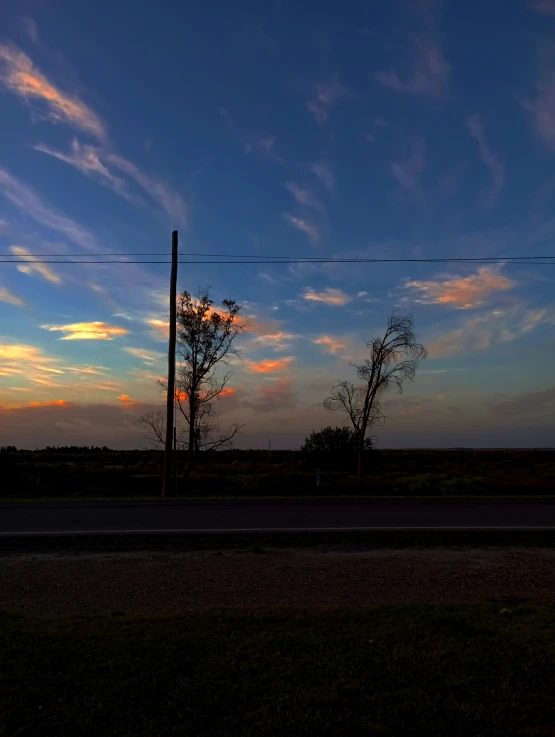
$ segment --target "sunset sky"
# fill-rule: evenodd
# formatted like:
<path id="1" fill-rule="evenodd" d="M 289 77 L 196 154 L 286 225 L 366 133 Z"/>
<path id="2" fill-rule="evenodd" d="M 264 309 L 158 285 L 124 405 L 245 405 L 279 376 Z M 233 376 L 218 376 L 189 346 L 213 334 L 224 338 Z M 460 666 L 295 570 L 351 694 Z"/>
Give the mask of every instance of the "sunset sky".
<path id="1" fill-rule="evenodd" d="M 170 253 L 172 229 L 178 229 L 182 253 L 403 259 L 555 255 L 555 0 L 469 1 L 393 0 L 389 3 L 333 2 L 199 2 L 77 3 L 66 0 L 6 0 L 0 11 L 0 251 L 23 262 L 0 265 L 0 443 L 28 447 L 61 444 L 98 444 L 124 448 L 145 446 L 136 418 L 164 404 L 156 381 L 166 369 L 169 264 L 77 264 L 79 254 Z M 222 424 L 245 423 L 238 447 L 267 446 L 296 448 L 311 430 L 344 421 L 321 406 L 337 379 L 356 379 L 350 363 L 364 357 L 364 342 L 381 333 L 393 308 L 413 313 L 417 334 L 430 352 L 412 385 L 383 403 L 388 423 L 378 431 L 380 447 L 553 446 L 555 425 L 555 265 L 383 263 L 375 264 L 179 265 L 178 288 L 192 291 L 209 284 L 217 301 L 230 297 L 242 303 L 250 327 L 226 395 L 217 402 Z M 71 264 L 36 263 L 36 257 L 64 253 Z"/>

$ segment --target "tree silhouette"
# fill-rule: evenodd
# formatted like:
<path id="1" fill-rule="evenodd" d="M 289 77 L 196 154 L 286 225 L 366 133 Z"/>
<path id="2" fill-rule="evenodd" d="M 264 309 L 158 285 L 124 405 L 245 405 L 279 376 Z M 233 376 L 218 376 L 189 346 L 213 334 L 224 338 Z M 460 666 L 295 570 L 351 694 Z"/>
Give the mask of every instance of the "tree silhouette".
<path id="1" fill-rule="evenodd" d="M 234 344 L 237 337 L 246 331 L 246 322 L 240 318 L 241 306 L 233 300 L 224 300 L 219 307 L 215 307 L 210 295 L 210 290 L 207 286 L 193 296 L 187 290 L 177 297 L 177 345 L 178 365 L 176 371 L 175 400 L 184 424 L 183 430 L 186 440 L 180 440 L 180 447 L 187 450 L 187 462 L 181 479 L 185 484 L 188 480 L 198 451 L 228 447 L 241 426 L 236 423 L 224 431 L 220 431 L 213 402 L 219 398 L 226 387 L 233 372 L 229 369 L 219 376 L 216 371 L 220 364 L 228 365 L 230 356 L 239 354 Z M 160 411 L 141 416 L 139 422 L 147 428 L 147 439 L 157 446 L 165 440 L 165 417 Z M 160 384 L 167 392 L 167 383 L 161 380 Z"/>
<path id="2" fill-rule="evenodd" d="M 346 412 L 358 439 L 358 474 L 361 485 L 364 478 L 364 446 L 368 430 L 386 420 L 381 410 L 380 398 L 389 387 L 396 387 L 398 393 L 402 393 L 405 380 L 413 380 L 420 360 L 427 356 L 427 352 L 423 345 L 418 343 L 413 328 L 412 316 L 394 312 L 389 316 L 386 330 L 382 337 L 376 338 L 366 343 L 370 356 L 360 365 L 353 365 L 362 384 L 357 386 L 349 381 L 342 381 L 332 388 L 331 394 L 324 402 L 325 407 L 331 410 L 340 410 Z"/>

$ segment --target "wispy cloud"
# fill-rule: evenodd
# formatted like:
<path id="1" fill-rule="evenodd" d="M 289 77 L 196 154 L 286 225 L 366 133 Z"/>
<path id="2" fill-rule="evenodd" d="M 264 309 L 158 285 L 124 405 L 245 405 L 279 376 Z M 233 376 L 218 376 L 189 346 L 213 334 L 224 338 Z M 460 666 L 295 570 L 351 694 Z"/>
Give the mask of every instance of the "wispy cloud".
<path id="1" fill-rule="evenodd" d="M 74 138 L 71 144 L 71 152 L 65 153 L 45 144 L 40 143 L 33 146 L 34 150 L 45 153 L 67 163 L 75 168 L 85 175 L 97 177 L 100 183 L 112 189 L 126 198 L 130 197 L 125 188 L 125 182 L 120 178 L 114 176 L 100 160 L 100 155 L 101 149 L 87 144 L 81 144 L 78 140 Z"/>
<path id="2" fill-rule="evenodd" d="M 324 161 L 318 161 L 311 164 L 309 168 L 312 173 L 318 179 L 320 183 L 330 194 L 334 194 L 336 190 L 336 182 L 333 170 L 329 164 Z"/>
<path id="3" fill-rule="evenodd" d="M 46 264 L 40 262 L 40 257 L 31 255 L 26 248 L 19 246 L 11 246 L 10 249 L 13 254 L 26 261 L 28 263 L 18 265 L 18 271 L 30 275 L 37 274 L 49 282 L 59 285 L 62 281 L 61 277 L 57 274 Z"/>
<path id="4" fill-rule="evenodd" d="M 314 291 L 311 287 L 307 287 L 303 294 L 303 298 L 308 301 L 322 303 L 333 306 L 342 306 L 351 301 L 351 297 L 339 289 L 327 288 L 320 292 Z"/>
<path id="5" fill-rule="evenodd" d="M 343 339 L 328 335 L 323 335 L 313 341 L 315 344 L 323 346 L 328 352 L 332 354 L 336 354 L 346 349 L 347 343 L 345 339 Z"/>
<path id="6" fill-rule="evenodd" d="M 289 368 L 293 360 L 293 357 L 284 357 L 277 359 L 271 359 L 259 361 L 248 361 L 247 364 L 249 370 L 255 373 L 275 373 Z"/>
<path id="7" fill-rule="evenodd" d="M 494 292 L 508 290 L 515 286 L 515 282 L 499 272 L 499 268 L 485 266 L 478 269 L 477 273 L 465 277 L 457 276 L 439 280 L 415 281 L 406 282 L 406 287 L 417 292 L 419 296 L 415 301 L 426 304 L 443 304 L 459 309 L 468 309 L 477 307 L 483 304 L 484 300 Z"/>
<path id="8" fill-rule="evenodd" d="M 98 115 L 77 96 L 61 91 L 36 68 L 30 58 L 14 46 L 0 45 L 0 85 L 11 92 L 28 102 L 38 102 L 43 104 L 46 110 L 46 118 L 54 122 L 61 122 L 90 134 L 100 140 L 104 140 L 106 136 L 106 129 Z"/>
<path id="9" fill-rule="evenodd" d="M 524 101 L 523 105 L 531 114 L 536 132 L 552 150 L 555 150 L 555 73 L 552 72 L 537 82 L 536 86 L 537 90 L 537 95 L 535 99 L 531 101 Z"/>
<path id="10" fill-rule="evenodd" d="M 334 80 L 330 82 L 322 82 L 311 84 L 311 94 L 306 104 L 307 110 L 312 114 L 319 125 L 324 125 L 328 120 L 331 109 L 340 99 L 348 96 L 351 94 L 347 88 L 342 85 L 339 81 Z"/>
<path id="11" fill-rule="evenodd" d="M 461 354 L 484 351 L 493 347 L 511 342 L 531 332 L 543 324 L 555 324 L 555 311 L 546 308 L 530 309 L 517 307 L 507 311 L 497 310 L 472 318 L 465 320 L 460 327 L 435 337 L 432 341 L 427 343 L 428 352 L 431 358 L 449 357 Z"/>
<path id="12" fill-rule="evenodd" d="M 420 201 L 425 200 L 420 181 L 420 177 L 426 168 L 426 164 L 425 145 L 423 140 L 419 139 L 413 145 L 411 154 L 406 159 L 395 161 L 389 161 L 389 171 L 392 176 L 404 190 Z"/>
<path id="13" fill-rule="evenodd" d="M 64 334 L 61 340 L 111 340 L 117 336 L 126 334 L 128 331 L 123 328 L 109 325 L 101 321 L 96 321 L 92 322 L 84 322 L 61 325 L 46 325 L 40 326 L 51 332 L 62 332 Z"/>
<path id="14" fill-rule="evenodd" d="M 141 171 L 136 165 L 120 156 L 108 152 L 104 157 L 106 161 L 125 173 L 133 179 L 174 219 L 175 223 L 183 226 L 187 226 L 188 216 L 187 207 L 181 196 L 172 189 L 167 183 L 153 179 Z"/>
<path id="15" fill-rule="evenodd" d="M 57 360 L 53 357 L 46 354 L 38 347 L 27 344 L 6 344 L 0 344 L 0 376 L 32 376 L 35 378 L 44 378 L 52 373 L 61 374 L 62 370 L 57 367 Z"/>
<path id="16" fill-rule="evenodd" d="M 188 210 L 183 198 L 166 183 L 152 178 L 130 161 L 105 149 L 88 145 L 81 144 L 78 140 L 73 139 L 70 153 L 65 153 L 41 143 L 34 146 L 34 149 L 52 156 L 69 164 L 87 176 L 93 177 L 101 184 L 108 187 L 125 199 L 137 202 L 142 201 L 129 191 L 128 182 L 110 171 L 110 166 L 125 174 L 147 193 L 177 224 L 185 227 L 188 220 Z"/>
<path id="17" fill-rule="evenodd" d="M 535 11 L 546 15 L 555 16 L 555 0 L 531 0 L 530 4 L 530 8 Z"/>
<path id="18" fill-rule="evenodd" d="M 322 214 L 325 214 L 325 208 L 323 204 L 312 191 L 301 187 L 294 182 L 289 181 L 285 183 L 285 188 L 292 194 L 298 204 L 299 204 L 317 211 Z"/>
<path id="19" fill-rule="evenodd" d="M 492 207 L 496 205 L 499 199 L 502 190 L 506 182 L 506 174 L 504 165 L 498 157 L 491 149 L 485 135 L 483 123 L 480 115 L 469 115 L 466 122 L 470 135 L 478 142 L 479 153 L 482 160 L 491 173 L 492 181 L 490 187 L 483 197 L 483 203 L 485 207 Z"/>
<path id="20" fill-rule="evenodd" d="M 27 35 L 32 42 L 36 44 L 38 40 L 38 26 L 36 22 L 32 17 L 26 16 L 21 19 L 21 23 L 24 30 Z"/>
<path id="21" fill-rule="evenodd" d="M 284 219 L 293 227 L 303 232 L 309 239 L 313 243 L 317 243 L 320 239 L 320 232 L 318 227 L 313 223 L 303 218 L 292 215 L 287 213 L 283 215 Z"/>
<path id="22" fill-rule="evenodd" d="M 138 401 L 132 400 L 129 396 L 125 394 L 120 394 L 117 398 L 124 407 L 134 407 L 138 405 Z"/>
<path id="23" fill-rule="evenodd" d="M 69 403 L 64 400 L 46 400 L 44 401 L 34 401 L 30 402 L 28 406 L 37 408 L 42 407 L 67 407 Z"/>
<path id="24" fill-rule="evenodd" d="M 271 333 L 264 335 L 257 336 L 252 342 L 254 345 L 273 348 L 275 350 L 283 350 L 289 347 L 291 341 L 298 337 L 297 335 L 290 333 L 280 331 L 275 333 Z"/>
<path id="25" fill-rule="evenodd" d="M 54 209 L 45 204 L 32 190 L 21 183 L 13 177 L 5 170 L 0 168 L 0 192 L 23 213 L 43 225 L 62 234 L 71 241 L 87 250 L 98 250 L 98 245 L 93 235 L 72 220 L 60 214 Z"/>
<path id="26" fill-rule="evenodd" d="M 122 350 L 131 355 L 139 359 L 148 364 L 156 363 L 165 357 L 163 353 L 156 351 L 146 349 L 142 348 L 130 347 L 124 347 Z"/>
<path id="27" fill-rule="evenodd" d="M 26 305 L 23 299 L 12 293 L 8 289 L 4 287 L 0 287 L 0 302 L 11 304 L 15 306 L 21 307 L 25 307 Z"/>
<path id="28" fill-rule="evenodd" d="M 376 72 L 375 78 L 378 83 L 399 92 L 415 95 L 423 95 L 439 99 L 444 98 L 448 95 L 450 66 L 445 59 L 441 50 L 437 45 L 427 39 L 412 37 L 414 44 L 413 56 L 404 81 L 397 72 L 393 70 Z"/>

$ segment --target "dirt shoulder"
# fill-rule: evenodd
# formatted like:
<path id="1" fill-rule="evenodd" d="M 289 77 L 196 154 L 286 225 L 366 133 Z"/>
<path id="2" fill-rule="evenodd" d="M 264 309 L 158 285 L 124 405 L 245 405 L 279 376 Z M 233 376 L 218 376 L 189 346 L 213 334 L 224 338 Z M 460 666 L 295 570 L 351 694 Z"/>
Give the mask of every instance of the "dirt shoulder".
<path id="1" fill-rule="evenodd" d="M 492 601 L 509 605 L 520 602 L 555 606 L 555 550 L 518 548 L 406 549 L 352 550 L 345 546 L 309 548 L 265 549 L 261 552 L 239 549 L 163 553 L 154 551 L 111 553 L 20 554 L 0 558 L 0 610 L 39 615 L 68 615 L 101 612 L 144 613 L 215 606 L 286 605 L 353 605 L 387 603 L 464 603 Z"/>

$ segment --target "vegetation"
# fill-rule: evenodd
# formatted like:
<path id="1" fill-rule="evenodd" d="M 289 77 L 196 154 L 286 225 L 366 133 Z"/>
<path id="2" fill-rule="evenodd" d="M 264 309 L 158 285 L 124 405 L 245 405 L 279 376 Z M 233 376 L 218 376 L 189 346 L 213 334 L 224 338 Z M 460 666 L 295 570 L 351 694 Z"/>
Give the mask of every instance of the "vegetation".
<path id="1" fill-rule="evenodd" d="M 359 440 L 357 433 L 348 427 L 334 427 L 328 426 L 317 432 L 312 432 L 304 441 L 301 451 L 312 464 L 321 468 L 346 470 L 352 467 L 358 456 Z M 367 457 L 373 449 L 373 440 L 365 437 L 364 444 L 364 452 Z"/>
<path id="2" fill-rule="evenodd" d="M 295 451 L 247 451 L 233 450 L 199 453 L 184 495 L 178 486 L 178 495 L 194 498 L 213 496 L 225 498 L 271 496 L 275 497 L 346 496 L 555 496 L 555 450 L 526 451 L 510 450 L 475 451 L 471 450 L 419 451 L 402 450 L 388 451 L 370 450 L 366 476 L 363 488 L 351 473 L 355 457 Z M 115 451 L 87 448 L 52 448 L 48 450 L 0 454 L 1 499 L 68 498 L 158 498 L 160 494 L 160 478 L 163 453 L 155 450 Z M 321 475 L 320 487 L 315 486 L 317 469 Z M 184 459 L 179 462 L 178 473 L 183 468 Z"/>
<path id="3" fill-rule="evenodd" d="M 235 340 L 246 328 L 245 322 L 240 320 L 241 306 L 232 300 L 224 300 L 219 308 L 215 308 L 209 289 L 205 287 L 195 297 L 185 290 L 177 299 L 177 347 L 178 361 L 175 386 L 175 401 L 185 427 L 180 427 L 180 446 L 187 451 L 187 461 L 183 473 L 183 482 L 188 480 L 198 452 L 228 447 L 241 427 L 234 423 L 228 430 L 221 432 L 216 417 L 214 403 L 223 393 L 233 373 L 229 370 L 219 377 L 216 372 L 220 364 L 227 365 L 230 357 L 237 354 Z M 156 447 L 164 447 L 166 431 L 164 414 L 160 412 L 145 414 L 139 421 L 147 430 L 147 439 Z M 167 392 L 167 387 L 162 381 L 161 385 Z"/>
<path id="4" fill-rule="evenodd" d="M 362 485 L 364 476 L 365 445 L 368 431 L 386 420 L 381 410 L 380 399 L 389 388 L 394 387 L 402 394 L 404 382 L 414 378 L 420 360 L 427 356 L 426 349 L 417 340 L 413 327 L 412 316 L 394 313 L 389 316 L 386 330 L 382 337 L 376 338 L 368 342 L 369 356 L 361 365 L 355 366 L 358 378 L 363 383 L 357 387 L 349 381 L 342 381 L 332 388 L 331 394 L 323 404 L 330 410 L 341 410 L 347 414 L 358 441 L 358 477 Z"/>
<path id="5" fill-rule="evenodd" d="M 0 620 L 0 734 L 35 737 L 175 735 L 180 734 L 270 737 L 288 735 L 446 735 L 551 735 L 555 718 L 555 612 L 547 608 L 509 607 L 514 611 L 501 613 L 498 605 L 467 606 L 384 606 L 363 608 L 231 610 L 220 609 L 152 616 L 95 616 L 58 619 L 27 618 L 5 614 Z"/>

